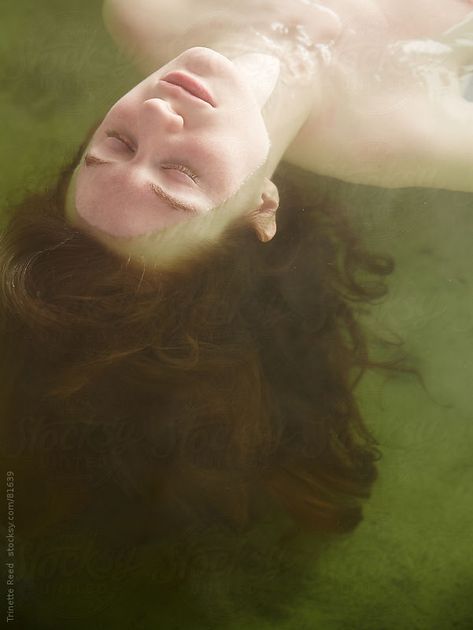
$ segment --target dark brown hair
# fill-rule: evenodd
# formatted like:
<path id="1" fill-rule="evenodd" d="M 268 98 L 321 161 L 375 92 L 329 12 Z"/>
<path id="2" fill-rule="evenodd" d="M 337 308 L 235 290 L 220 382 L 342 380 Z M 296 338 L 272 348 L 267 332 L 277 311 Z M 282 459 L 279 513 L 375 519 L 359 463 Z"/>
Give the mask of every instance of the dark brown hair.
<path id="1" fill-rule="evenodd" d="M 352 531 L 362 519 L 362 500 L 368 497 L 377 475 L 378 444 L 362 420 L 354 389 L 365 368 L 373 366 L 366 337 L 357 319 L 357 310 L 386 294 L 383 278 L 393 270 L 390 258 L 368 253 L 340 210 L 326 205 L 323 200 L 309 199 L 283 163 L 273 179 L 281 192 L 277 234 L 270 243 L 260 243 L 250 225 L 231 225 L 220 242 L 203 254 L 167 272 L 150 271 L 118 256 L 64 220 L 64 200 L 69 180 L 85 144 L 52 187 L 30 196 L 12 210 L 0 241 L 0 305 L 1 327 L 2 436 L 7 462 L 28 474 L 55 481 L 56 500 L 51 521 L 90 499 L 90 488 L 117 487 L 129 497 L 144 500 L 154 514 L 164 514 L 173 527 L 191 514 L 211 515 L 243 528 L 251 524 L 266 499 L 306 530 L 335 533 Z M 66 477 L 74 489 L 60 491 Z"/>

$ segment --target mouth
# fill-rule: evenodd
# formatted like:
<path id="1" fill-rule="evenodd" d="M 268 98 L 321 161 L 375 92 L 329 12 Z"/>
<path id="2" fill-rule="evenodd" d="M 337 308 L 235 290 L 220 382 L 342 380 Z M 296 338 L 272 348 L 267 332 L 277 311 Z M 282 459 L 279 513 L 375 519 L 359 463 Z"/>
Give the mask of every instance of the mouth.
<path id="1" fill-rule="evenodd" d="M 215 101 L 209 91 L 197 80 L 184 73 L 175 71 L 167 75 L 160 80 L 180 87 L 187 92 L 201 100 L 205 101 L 213 107 L 216 107 Z"/>

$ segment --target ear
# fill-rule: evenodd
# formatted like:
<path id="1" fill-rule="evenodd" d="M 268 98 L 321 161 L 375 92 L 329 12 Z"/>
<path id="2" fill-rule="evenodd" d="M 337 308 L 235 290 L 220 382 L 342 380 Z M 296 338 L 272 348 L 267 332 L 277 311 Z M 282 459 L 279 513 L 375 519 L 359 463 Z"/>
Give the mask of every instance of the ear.
<path id="1" fill-rule="evenodd" d="M 258 207 L 250 212 L 249 216 L 250 222 L 254 228 L 260 241 L 267 242 L 273 238 L 277 230 L 276 221 L 276 212 L 279 206 L 279 197 L 278 190 L 274 183 L 267 178 L 265 178 L 260 199 L 260 203 Z"/>

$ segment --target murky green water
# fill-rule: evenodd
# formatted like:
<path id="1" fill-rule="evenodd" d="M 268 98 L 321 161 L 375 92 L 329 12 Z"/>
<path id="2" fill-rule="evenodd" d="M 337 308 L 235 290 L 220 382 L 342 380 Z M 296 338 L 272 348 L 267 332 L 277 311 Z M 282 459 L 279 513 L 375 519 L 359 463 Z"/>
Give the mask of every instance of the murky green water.
<path id="1" fill-rule="evenodd" d="M 114 555 L 115 567 L 86 544 L 81 551 L 85 575 L 68 583 L 67 589 L 45 583 L 51 567 L 17 583 L 16 607 L 18 628 L 230 628 L 234 630 L 257 628 L 344 630 L 466 630 L 473 627 L 473 457 L 473 286 L 472 275 L 473 203 L 471 194 L 419 189 L 389 190 L 351 185 L 320 179 L 319 183 L 334 201 L 351 209 L 358 228 L 370 247 L 391 254 L 397 261 L 387 298 L 370 312 L 368 325 L 402 337 L 406 352 L 424 377 L 425 391 L 413 376 L 368 374 L 358 389 L 365 420 L 379 441 L 384 456 L 379 465 L 381 476 L 365 509 L 365 519 L 358 529 L 326 550 L 301 578 L 296 560 L 277 584 L 262 570 L 258 584 L 239 576 L 240 595 L 227 600 L 219 580 L 211 584 L 196 583 L 186 592 L 161 587 L 155 571 L 160 562 L 142 558 L 121 572 L 127 560 Z M 128 61 L 118 54 L 101 25 L 99 1 L 20 0 L 0 8 L 0 109 L 2 117 L 0 187 L 3 207 L 53 179 L 57 170 L 72 155 L 88 129 L 118 96 L 141 78 Z M 29 559 L 39 550 L 26 546 L 20 550 L 18 564 L 28 574 Z M 258 604 L 247 606 L 244 599 L 260 589 Z M 255 539 L 250 554 L 265 544 Z M 63 543 L 64 557 L 70 552 L 68 538 Z M 71 554 L 70 575 L 78 555 Z M 58 538 L 65 532 L 51 532 Z"/>

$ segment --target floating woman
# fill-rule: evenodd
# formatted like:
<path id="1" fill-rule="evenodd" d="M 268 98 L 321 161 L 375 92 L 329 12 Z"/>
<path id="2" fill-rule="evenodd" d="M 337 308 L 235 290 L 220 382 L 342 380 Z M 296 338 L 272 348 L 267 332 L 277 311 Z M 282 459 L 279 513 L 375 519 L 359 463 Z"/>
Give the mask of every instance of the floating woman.
<path id="1" fill-rule="evenodd" d="M 367 252 L 338 211 L 312 195 L 309 173 L 380 187 L 422 186 L 473 191 L 473 112 L 461 91 L 472 60 L 472 3 L 448 1 L 434 14 L 424 2 L 357 2 L 341 0 L 255 3 L 199 3 L 198 15 L 192 2 L 114 1 L 104 4 L 104 20 L 114 38 L 148 76 L 110 107 L 51 189 L 31 195 L 12 210 L 0 242 L 1 286 L 2 426 L 4 458 L 38 497 L 54 484 L 54 503 L 29 525 L 36 530 L 89 510 L 110 514 L 111 506 L 135 501 L 132 523 L 124 517 L 115 522 L 114 533 L 132 527 L 138 540 L 152 538 L 163 526 L 171 531 L 195 520 L 221 521 L 245 529 L 274 505 L 309 531 L 336 533 L 352 531 L 362 520 L 361 500 L 368 497 L 377 473 L 378 448 L 361 415 L 354 389 L 364 369 L 374 365 L 356 309 L 385 294 L 383 279 L 393 269 L 388 257 Z M 24 492 L 25 512 L 36 503 Z"/>

